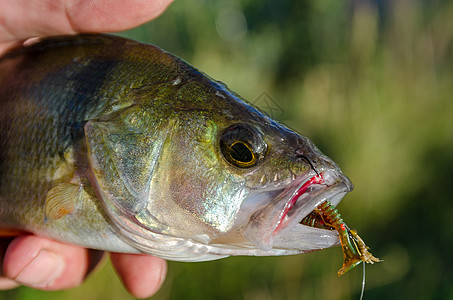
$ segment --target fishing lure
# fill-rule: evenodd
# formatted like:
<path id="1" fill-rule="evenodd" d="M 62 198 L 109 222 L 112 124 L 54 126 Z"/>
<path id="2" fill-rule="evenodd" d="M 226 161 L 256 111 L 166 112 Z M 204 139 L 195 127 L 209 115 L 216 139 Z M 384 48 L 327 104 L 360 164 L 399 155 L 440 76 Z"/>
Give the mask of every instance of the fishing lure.
<path id="1" fill-rule="evenodd" d="M 381 261 L 380 259 L 375 257 L 369 252 L 369 248 L 359 236 L 356 230 L 350 228 L 345 224 L 338 211 L 329 201 L 325 201 L 317 206 L 315 210 L 303 219 L 301 223 L 308 226 L 329 229 L 334 229 L 338 232 L 343 252 L 343 267 L 338 272 L 339 277 L 362 262 L 373 264 Z"/>

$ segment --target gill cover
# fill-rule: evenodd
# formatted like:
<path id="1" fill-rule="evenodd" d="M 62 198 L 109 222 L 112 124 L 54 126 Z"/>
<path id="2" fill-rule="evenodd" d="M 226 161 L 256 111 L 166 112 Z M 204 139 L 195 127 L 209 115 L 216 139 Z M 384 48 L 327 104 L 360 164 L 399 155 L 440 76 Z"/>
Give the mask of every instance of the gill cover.
<path id="1" fill-rule="evenodd" d="M 107 213 L 123 238 L 138 249 L 168 259 L 189 261 L 193 260 L 208 260 L 210 255 L 202 255 L 207 251 L 204 246 L 185 239 L 165 235 L 159 233 L 165 229 L 146 208 L 147 203 L 150 198 L 150 182 L 159 157 L 167 139 L 171 134 L 171 121 L 156 121 L 150 118 L 136 118 L 144 111 L 135 106 L 127 109 L 119 116 L 113 119 L 92 121 L 86 122 L 85 129 L 88 152 L 92 175 L 92 184 L 96 188 L 98 196 L 102 201 Z M 139 124 L 154 129 L 144 131 L 133 123 L 138 119 L 147 120 L 148 124 Z M 216 256 L 211 259 L 220 258 Z"/>

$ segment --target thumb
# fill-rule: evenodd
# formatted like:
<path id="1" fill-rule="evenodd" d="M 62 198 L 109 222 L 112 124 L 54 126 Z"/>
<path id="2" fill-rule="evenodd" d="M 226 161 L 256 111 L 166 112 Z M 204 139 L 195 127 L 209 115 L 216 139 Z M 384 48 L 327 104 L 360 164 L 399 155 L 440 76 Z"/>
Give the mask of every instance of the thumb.
<path id="1" fill-rule="evenodd" d="M 105 0 L 31 0 L 17 0 L 0 2 L 0 43 L 26 39 L 30 37 L 66 34 L 80 32 L 108 32 L 125 30 L 137 26 L 157 17 L 162 13 L 171 2 L 171 0 L 123 0 L 119 1 Z"/>

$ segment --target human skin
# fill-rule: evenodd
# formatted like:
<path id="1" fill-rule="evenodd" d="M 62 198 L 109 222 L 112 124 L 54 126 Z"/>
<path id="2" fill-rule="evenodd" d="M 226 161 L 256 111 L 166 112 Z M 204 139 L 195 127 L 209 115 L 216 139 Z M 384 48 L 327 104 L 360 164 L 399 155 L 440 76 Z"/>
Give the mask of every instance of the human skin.
<path id="1" fill-rule="evenodd" d="M 58 0 L 0 0 L 0 55 L 12 47 L 22 44 L 29 38 L 85 32 L 111 32 L 124 30 L 137 26 L 157 17 L 162 13 L 172 0 Z M 28 286 L 43 290 L 58 290 L 71 288 L 80 285 L 93 268 L 102 260 L 104 253 L 98 251 L 53 241 L 32 235 L 0 238 L 0 261 L 3 272 L 0 278 L 0 289 L 7 289 L 22 285 Z M 109 253 L 112 263 L 127 290 L 134 296 L 138 298 L 148 297 L 156 293 L 162 284 L 167 270 L 166 262 L 162 259 L 148 255 Z"/>

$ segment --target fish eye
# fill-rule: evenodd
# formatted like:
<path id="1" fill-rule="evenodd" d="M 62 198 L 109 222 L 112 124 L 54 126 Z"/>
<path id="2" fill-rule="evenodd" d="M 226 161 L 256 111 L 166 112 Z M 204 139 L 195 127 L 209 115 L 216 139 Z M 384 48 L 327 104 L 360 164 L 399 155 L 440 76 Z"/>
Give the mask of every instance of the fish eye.
<path id="1" fill-rule="evenodd" d="M 222 154 L 227 161 L 233 165 L 242 168 L 247 168 L 256 165 L 259 160 L 262 159 L 267 148 L 261 135 L 255 128 L 250 125 L 239 123 L 240 124 L 235 124 L 225 129 L 220 136 L 220 147 Z"/>

